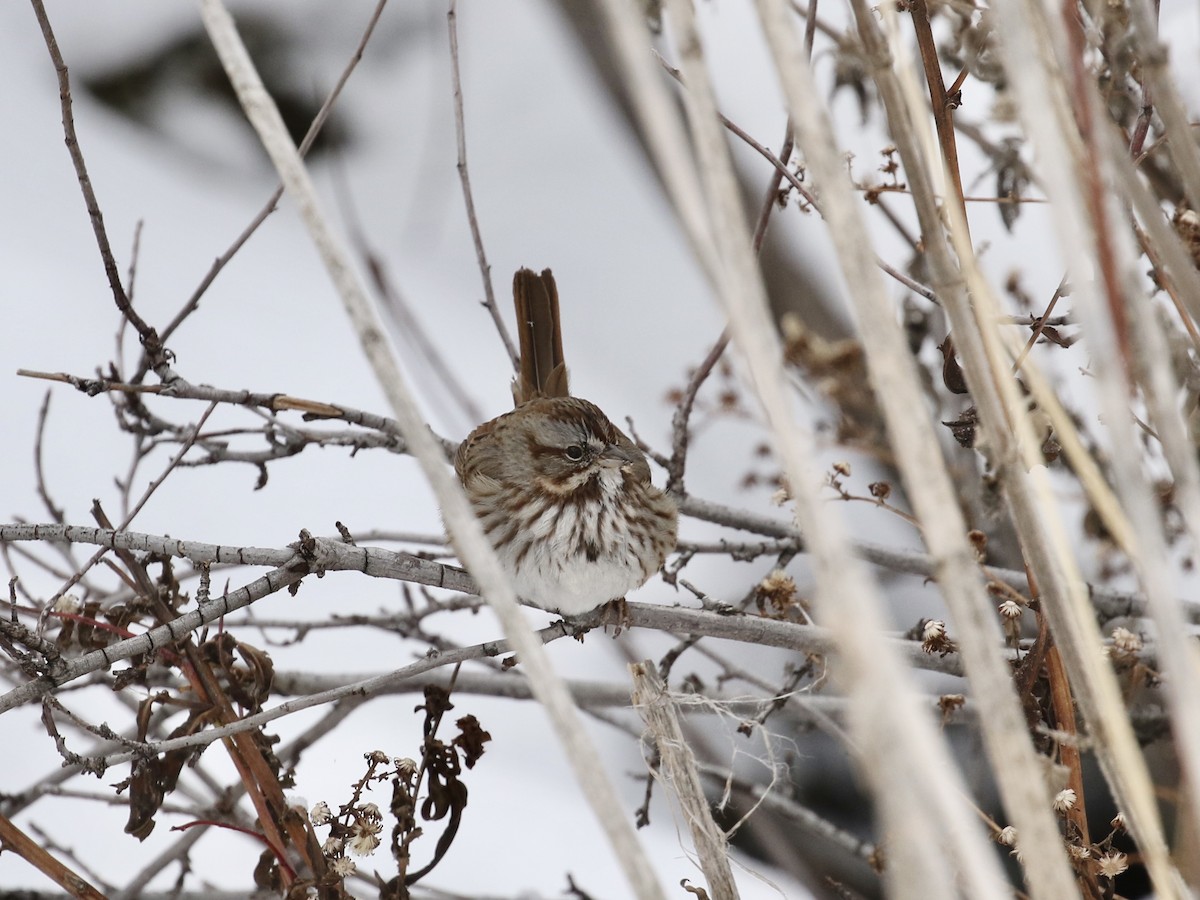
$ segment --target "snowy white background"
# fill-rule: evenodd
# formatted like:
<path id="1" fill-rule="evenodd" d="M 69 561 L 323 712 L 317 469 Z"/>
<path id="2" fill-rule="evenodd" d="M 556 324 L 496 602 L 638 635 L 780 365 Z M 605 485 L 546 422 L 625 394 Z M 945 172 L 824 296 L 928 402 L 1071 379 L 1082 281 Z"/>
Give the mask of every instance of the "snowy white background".
<path id="1" fill-rule="evenodd" d="M 720 315 L 648 167 L 561 19 L 547 3 L 463 3 L 459 19 L 469 158 L 478 214 L 502 309 L 514 268 L 552 266 L 559 282 L 573 389 L 621 420 L 632 415 L 641 437 L 666 450 L 670 410 L 664 396 L 704 354 L 721 329 Z M 165 131 L 143 129 L 91 99 L 79 81 L 149 51 L 198 21 L 195 6 L 138 0 L 50 3 L 49 13 L 73 77 L 76 127 L 123 275 L 137 222 L 144 223 L 133 299 L 143 318 L 165 324 L 268 197 L 276 180 L 245 122 L 178 89 L 161 113 Z M 351 141 L 337 159 L 369 242 L 488 418 L 509 407 L 508 366 L 487 314 L 457 179 L 444 4 L 392 3 L 338 107 Z M 0 6 L 0 276 L 1 516 L 46 519 L 34 488 L 31 444 L 46 384 L 14 376 L 17 367 L 89 375 L 112 357 L 118 320 L 62 136 L 56 79 L 31 9 L 12 1 Z M 305 232 L 286 201 L 210 287 L 199 310 L 170 341 L 179 373 L 192 382 L 327 400 L 381 413 L 386 409 Z M 476 714 L 494 739 L 470 778 L 471 802 L 454 848 L 429 883 L 468 894 L 562 893 L 567 872 L 596 897 L 624 896 L 624 882 L 533 704 L 460 697 L 457 712 Z M 411 460 L 386 453 L 312 449 L 271 467 L 268 487 L 254 492 L 255 470 L 234 465 L 178 471 L 133 523 L 137 531 L 229 544 L 283 546 L 303 527 L 327 535 L 339 519 L 352 529 L 437 531 L 438 514 Z M 104 400 L 55 386 L 45 444 L 47 483 L 70 523 L 87 524 L 93 497 L 119 515 L 114 477 L 129 465 L 129 447 Z M 701 4 L 725 112 L 762 142 L 777 148 L 785 121 L 748 3 Z M 361 769 L 361 753 L 379 748 L 394 756 L 415 754 L 420 734 L 414 696 L 375 701 L 302 759 L 298 793 L 336 805 Z M 123 814 L 46 798 L 19 821 L 40 824 L 118 886 L 174 839 L 167 814 L 144 845 L 122 834 Z M 354 49 L 374 2 L 240 3 L 302 37 L 305 76 L 315 96 L 329 89 Z M 298 618 L 395 608 L 397 588 L 336 574 L 258 604 L 256 615 Z M 411 659 L 415 648 L 377 633 L 356 633 L 353 642 L 314 641 L 275 654 L 278 668 L 344 672 L 386 671 Z M 46 775 L 58 762 L 34 713 L 16 712 L 0 722 L 0 791 L 17 792 Z M 697 450 L 688 484 L 697 494 L 765 507 L 764 496 L 735 493 L 752 427 L 731 427 Z M 193 851 L 193 868 L 220 887 L 243 887 L 258 848 L 236 835 L 212 831 Z M 699 876 L 662 801 L 643 837 L 666 885 Z M 551 647 L 555 662 L 568 674 L 620 679 L 620 651 L 599 635 Z M 985 260 L 998 273 L 1019 261 L 1046 297 L 1061 273 L 1052 258 L 1040 269 L 1027 248 L 1048 238 L 1035 210 L 1022 221 L 1026 243 L 1004 242 Z M 630 810 L 641 801 L 641 761 L 629 739 L 598 725 L 595 731 Z M 1196 8 L 1166 0 L 1163 31 L 1193 74 L 1198 42 Z M 474 424 L 439 399 L 426 372 L 409 369 L 435 430 L 457 440 Z M 857 110 L 846 96 L 834 104 L 866 172 L 875 166 L 879 134 L 857 128 Z M 0 888 L 46 885 L 22 859 L 0 854 Z M 801 888 L 765 871 L 776 885 L 741 872 L 742 896 L 803 896 Z M 823 257 L 820 229 L 791 212 L 777 220 L 817 259 Z M 499 634 L 485 612 L 453 621 L 454 637 L 467 644 Z M 313 171 L 336 221 L 331 161 L 324 157 Z M 913 541 L 892 523 L 873 518 L 872 540 Z M 704 587 L 740 593 L 753 574 L 748 568 Z M 655 579 L 637 600 L 683 600 Z M 50 595 L 58 585 L 28 569 L 30 591 Z M 314 720 L 304 713 L 278 724 L 285 739 Z M 652 652 L 635 633 L 622 638 L 635 658 Z M 216 747 L 204 758 L 232 782 Z M 140 471 L 137 493 L 167 459 Z M 89 696 L 88 716 L 104 719 L 102 701 Z M 69 803 L 92 814 L 64 824 Z M 1197 78 L 1177 81 L 1197 103 Z M 210 422 L 246 421 L 221 409 Z M 763 677 L 777 677 L 779 664 L 769 656 Z M 97 788 L 126 776 L 110 772 Z"/>

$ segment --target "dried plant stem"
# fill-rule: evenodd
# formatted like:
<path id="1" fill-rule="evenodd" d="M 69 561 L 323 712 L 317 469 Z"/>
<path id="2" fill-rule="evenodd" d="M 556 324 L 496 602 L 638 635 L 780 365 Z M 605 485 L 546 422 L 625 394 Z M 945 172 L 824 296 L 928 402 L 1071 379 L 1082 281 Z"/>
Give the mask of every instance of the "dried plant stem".
<path id="1" fill-rule="evenodd" d="M 957 151 L 953 111 L 949 97 L 961 85 L 963 74 L 957 80 L 954 88 L 948 92 L 945 86 L 935 40 L 932 31 L 929 9 L 926 0 L 912 0 L 909 8 L 929 92 L 932 113 L 942 151 L 945 168 L 949 173 L 956 197 L 966 222 L 965 194 L 963 189 Z"/>
<path id="2" fill-rule="evenodd" d="M 1093 307 L 1100 301 L 1091 273 L 1098 271 L 1109 279 L 1121 268 L 1128 269 L 1129 237 L 1120 233 L 1105 233 L 1100 244 L 1094 203 L 1087 202 L 1092 183 L 1081 178 L 1080 154 L 1101 152 L 1104 140 L 1082 140 L 1068 96 L 1070 62 L 1059 63 L 1070 51 L 1061 20 L 1033 2 L 1007 4 L 1001 11 L 1003 59 L 1020 101 L 1018 105 L 1028 133 L 1037 133 L 1047 175 L 1045 181 L 1074 289 L 1092 352 L 1111 359 L 1115 351 L 1115 324 Z M 1142 850 L 1157 891 L 1164 896 L 1181 896 L 1187 893 L 1170 861 L 1145 767 L 1133 739 L 1110 668 L 1095 652 L 1095 627 L 1086 617 L 1087 601 L 1072 584 L 1057 583 L 1049 592 L 1046 576 L 1038 575 L 1044 591 L 1065 601 L 1066 620 L 1058 613 L 1059 603 L 1045 605 L 1088 724 L 1098 740 L 1099 758 Z M 1177 605 L 1168 599 L 1160 524 L 1134 448 L 1127 413 L 1128 388 L 1122 367 L 1104 366 L 1097 381 L 1112 443 L 1114 474 L 1129 522 L 1128 546 L 1147 593 L 1148 607 L 1158 623 L 1172 700 L 1185 768 L 1196 766 L 1200 716 L 1194 704 L 1189 711 L 1178 704 L 1197 690 L 1195 660 L 1185 643 Z M 1082 104 L 1095 107 L 1094 87 L 1084 78 L 1073 83 Z M 1055 535 L 1059 564 L 1074 568 L 1064 534 Z M 1096 260 L 1094 255 L 1104 247 L 1125 259 Z M 1185 814 L 1196 818 L 1196 806 L 1187 803 Z"/>
<path id="3" fill-rule="evenodd" d="M 1168 280 L 1179 289 L 1175 292 L 1187 310 L 1179 312 L 1181 316 L 1188 315 L 1192 320 L 1191 326 L 1200 319 L 1200 272 L 1175 231 L 1168 225 L 1159 202 L 1139 178 L 1131 161 L 1123 154 L 1114 153 L 1111 144 L 1114 137 L 1110 134 L 1108 138 L 1108 154 L 1114 175 L 1123 193 L 1141 221 L 1155 252 L 1165 266 Z"/>
<path id="4" fill-rule="evenodd" d="M 689 379 L 683 395 L 676 407 L 672 420 L 673 443 L 671 456 L 667 466 L 668 474 L 667 491 L 682 493 L 684 489 L 683 476 L 685 470 L 689 435 L 688 425 L 697 394 L 728 346 L 729 338 L 727 330 L 723 330 L 720 337 Z M 787 164 L 794 147 L 791 122 L 789 121 L 778 160 L 779 164 L 774 170 L 764 197 L 754 231 L 753 244 L 755 253 L 760 253 L 772 214 L 778 204 L 779 191 L 787 171 Z M 815 15 L 808 21 L 815 22 Z"/>
<path id="5" fill-rule="evenodd" d="M 875 588 L 847 551 L 847 537 L 839 518 L 820 502 L 822 477 L 815 467 L 811 437 L 794 424 L 785 396 L 781 349 L 767 310 L 764 289 L 749 247 L 748 234 L 690 6 L 683 0 L 667 3 L 686 82 L 688 119 L 701 170 L 703 188 L 693 185 L 706 200 L 720 265 L 715 285 L 729 316 L 731 332 L 749 367 L 757 393 L 776 438 L 817 575 L 817 603 L 822 616 L 832 624 L 850 693 L 852 729 L 865 750 L 865 775 L 872 783 L 893 854 L 888 873 L 898 896 L 952 896 L 951 882 L 944 878 L 946 841 L 956 859 L 956 874 L 970 884 L 974 897 L 1000 897 L 1003 878 L 988 846 L 954 788 L 949 752 L 929 721 L 915 709 L 914 692 L 903 665 L 879 643 L 882 617 Z M 783 5 L 762 11 L 769 43 L 791 27 Z M 810 165 L 813 149 L 806 141 L 800 112 L 792 103 L 792 114 Z M 803 53 L 798 40 L 788 48 L 803 65 Z M 810 105 L 817 92 L 809 91 L 804 101 Z"/>
<path id="6" fill-rule="evenodd" d="M 636 116 L 644 133 L 648 151 L 663 180 L 664 186 L 697 262 L 712 285 L 719 281 L 719 271 L 713 236 L 702 198 L 694 188 L 698 178 L 695 162 L 689 151 L 685 128 L 679 118 L 674 98 L 659 78 L 654 52 L 645 33 L 645 22 L 627 0 L 603 0 L 604 19 L 617 55 L 621 72 Z"/>
<path id="7" fill-rule="evenodd" d="M 701 867 L 707 881 L 710 894 L 715 900 L 735 900 L 739 895 L 728 858 L 728 842 L 725 835 L 714 820 L 703 787 L 695 758 L 685 738 L 674 704 L 652 662 L 646 661 L 629 665 L 632 680 L 631 702 L 644 721 L 650 742 L 656 749 L 659 762 L 657 769 L 671 786 L 692 836 Z"/>
<path id="8" fill-rule="evenodd" d="M 1111 768 L 1122 768 L 1116 787 L 1124 809 L 1137 808 L 1129 815 L 1144 820 L 1148 846 L 1157 849 L 1160 876 L 1169 871 L 1161 838 L 1161 828 L 1150 800 L 1144 767 L 1117 694 L 1112 671 L 1095 650 L 1100 638 L 1073 557 L 1061 528 L 1037 449 L 1040 445 L 1008 371 L 1013 357 L 1000 349 L 995 323 L 999 310 L 974 266 L 973 253 L 957 208 L 949 207 L 950 232 L 974 302 L 968 305 L 960 276 L 944 252 L 944 242 L 926 240 L 931 262 L 939 278 L 953 278 L 954 290 L 937 286 L 946 306 L 973 396 L 988 427 L 986 445 L 1001 465 L 1018 532 L 1045 599 L 1043 603 L 1090 724 L 1111 732 L 1114 746 L 1105 745 L 1101 754 Z M 924 213 L 923 228 L 941 231 L 936 210 L 917 206 Z M 911 111 L 919 108 L 915 87 L 908 89 L 905 100 Z M 914 170 L 926 171 L 923 165 L 906 161 L 906 172 L 915 179 Z M 902 153 L 915 154 L 917 147 L 902 147 Z M 929 194 L 914 189 L 915 199 Z M 935 154 L 926 150 L 925 159 L 935 159 Z M 1035 371 L 1026 363 L 1025 372 Z"/>
<path id="9" fill-rule="evenodd" d="M 6 850 L 10 850 L 27 861 L 75 898 L 82 900 L 106 900 L 105 896 L 87 881 L 49 853 L 43 846 L 41 842 L 33 840 L 5 816 L 0 815 L 0 842 Z"/>
<path id="10" fill-rule="evenodd" d="M 608 778 L 601 757 L 584 730 L 570 695 L 520 611 L 515 594 L 461 488 L 448 469 L 442 451 L 421 418 L 378 321 L 353 270 L 341 241 L 334 236 L 319 207 L 313 185 L 271 98 L 266 91 L 221 0 L 201 0 L 203 21 L 246 113 L 282 177 L 335 284 L 368 359 L 394 411 L 399 428 L 431 485 L 459 556 L 478 579 L 543 704 L 584 793 L 607 836 L 635 895 L 646 900 L 662 898 L 661 887 Z"/>
<path id="11" fill-rule="evenodd" d="M 913 413 L 923 408 L 923 395 L 905 341 L 879 279 L 869 263 L 870 243 L 833 144 L 827 119 L 811 102 L 815 88 L 779 4 L 760 3 L 764 25 L 812 173 L 822 187 L 823 204 L 858 318 L 871 376 L 908 493 L 916 510 L 962 645 L 972 685 L 983 710 L 983 733 L 1006 807 L 1021 831 L 1042 846 L 1023 850 L 1032 894 L 1045 898 L 1069 896 L 1074 882 L 1058 843 L 1058 833 L 1045 788 L 1027 775 L 1038 768 L 1006 663 L 996 651 L 1000 628 L 992 612 L 977 602 L 982 586 L 954 495 L 929 418 Z M 893 137 L 902 151 L 914 141 L 904 106 L 899 102 L 889 54 L 882 42 L 871 11 L 861 2 L 852 4 L 871 69 L 886 106 Z M 944 244 L 935 216 L 922 218 L 923 241 Z M 933 204 L 935 196 L 930 182 L 913 180 L 914 200 Z M 909 153 L 904 165 L 910 179 L 921 162 Z M 975 844 L 960 848 L 965 860 L 982 851 Z M 954 289 L 943 271 L 934 290 Z"/>
<path id="12" fill-rule="evenodd" d="M 1045 665 L 1053 709 L 1059 730 L 1067 735 L 1069 739 L 1059 742 L 1059 759 L 1068 771 L 1068 786 L 1076 791 L 1077 801 L 1068 812 L 1068 817 L 1077 830 L 1085 846 L 1091 843 L 1087 823 L 1087 805 L 1083 779 L 1081 754 L 1078 746 L 1070 740 L 1078 736 L 1075 707 L 1070 688 L 1069 678 L 1057 648 L 1051 644 L 1046 650 Z"/>

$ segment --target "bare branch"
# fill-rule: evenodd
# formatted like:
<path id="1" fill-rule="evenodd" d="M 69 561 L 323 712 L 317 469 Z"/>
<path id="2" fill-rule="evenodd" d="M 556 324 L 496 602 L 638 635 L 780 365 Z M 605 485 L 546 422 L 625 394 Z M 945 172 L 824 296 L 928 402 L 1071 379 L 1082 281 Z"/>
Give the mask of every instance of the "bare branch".
<path id="1" fill-rule="evenodd" d="M 465 119 L 459 61 L 457 19 L 457 6 L 455 0 L 450 0 L 447 15 L 457 152 L 457 169 L 459 173 L 467 216 L 485 294 L 484 304 L 492 318 L 494 324 L 515 372 L 519 370 L 519 360 L 516 349 L 500 314 L 494 292 L 491 276 L 491 267 L 486 256 L 470 183 L 466 152 Z"/>
<path id="2" fill-rule="evenodd" d="M 135 327 L 149 359 L 155 367 L 165 365 L 162 344 L 155 330 L 134 310 L 123 286 L 103 221 L 103 216 L 98 203 L 75 130 L 71 92 L 68 71 L 60 51 L 42 0 L 31 0 L 37 18 L 52 62 L 58 78 L 65 141 L 73 163 L 114 300 L 123 317 Z"/>

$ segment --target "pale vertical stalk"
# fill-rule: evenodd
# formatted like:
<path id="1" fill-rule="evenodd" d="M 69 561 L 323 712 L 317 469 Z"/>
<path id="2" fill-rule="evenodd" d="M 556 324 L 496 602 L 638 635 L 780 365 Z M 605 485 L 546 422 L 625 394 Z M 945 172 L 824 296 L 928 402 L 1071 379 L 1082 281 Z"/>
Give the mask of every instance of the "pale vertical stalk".
<path id="1" fill-rule="evenodd" d="M 1094 735 L 1099 758 L 1141 848 L 1157 890 L 1164 896 L 1180 896 L 1186 891 L 1171 864 L 1154 801 L 1152 784 L 1129 726 L 1111 669 L 1099 650 L 1094 618 L 1090 616 L 1083 584 L 1060 521 L 1033 506 L 1022 529 L 1025 546 L 1048 602 L 1044 604 L 1072 675 L 1072 685 Z M 1037 3 L 1026 0 L 997 6 L 1001 55 L 1019 100 L 1017 105 L 1027 133 L 1037 136 L 1039 158 L 1063 250 L 1067 258 L 1078 311 L 1104 303 L 1092 276 L 1094 262 L 1084 241 L 1095 234 L 1077 183 L 1083 150 L 1065 92 L 1064 79 L 1047 42 L 1056 36 L 1062 46 L 1058 14 L 1045 15 Z M 1112 351 L 1112 328 L 1107 318 L 1089 314 L 1094 354 L 1113 363 L 1100 368 L 1118 370 L 1120 355 Z M 983 317 L 996 315 L 995 305 L 980 278 L 982 296 L 975 296 L 984 336 L 999 350 L 999 341 Z M 1051 500 L 1044 467 L 1036 464 L 1032 446 L 1024 446 L 1032 477 L 1042 485 L 1043 508 Z M 1115 420 L 1127 421 L 1128 408 L 1108 387 L 1103 389 Z M 1009 489 L 1015 507 L 1028 501 L 1017 477 Z M 1014 386 L 1005 379 L 1000 381 L 1010 409 L 1017 409 Z M 1018 421 L 1021 441 L 1032 441 L 1032 430 L 1022 416 Z M 956 234 L 958 252 L 970 258 L 968 242 Z"/>
<path id="2" fill-rule="evenodd" d="M 1024 459 L 1016 459 L 1007 429 L 989 432 L 987 438 L 996 458 L 1004 463 L 1005 483 L 1021 539 L 1046 601 L 1043 605 L 1071 673 L 1071 683 L 1096 738 L 1098 756 L 1144 850 L 1165 894 L 1181 888 L 1172 870 L 1153 796 L 1153 787 L 1128 719 L 1113 672 L 1100 650 L 1101 640 L 1087 593 L 1071 551 L 1038 448 L 1040 443 L 1028 418 L 1026 403 L 1017 393 L 1008 370 L 1020 351 L 1018 340 L 997 330 L 1001 309 L 978 271 L 958 207 L 948 210 L 951 235 L 968 280 L 992 378 L 998 383 L 1007 412 L 996 417 L 985 411 L 984 422 L 1008 420 L 1018 437 L 1016 447 Z M 1079 440 L 1073 425 L 1037 368 L 1027 361 L 1023 372 L 1042 410 L 1048 413 L 1083 486 L 1120 542 L 1132 540 L 1132 529 L 1093 460 Z M 974 329 L 964 297 L 954 293 L 945 298 L 968 373 L 970 383 L 976 360 Z M 917 89 L 910 79 L 906 98 L 912 111 L 924 110 Z M 972 390 L 981 410 L 991 410 L 990 401 L 980 402 L 980 395 L 991 398 L 992 392 Z"/>
<path id="3" fill-rule="evenodd" d="M 1147 608 L 1157 627 L 1156 644 L 1179 757 L 1189 785 L 1200 784 L 1200 660 L 1188 634 L 1186 618 L 1174 595 L 1167 543 L 1152 486 L 1146 478 L 1133 422 L 1128 407 L 1133 387 L 1127 380 L 1115 329 L 1092 271 L 1103 271 L 1097 261 L 1098 253 L 1112 253 L 1118 274 L 1130 271 L 1135 263 L 1130 238 L 1122 228 L 1101 231 L 1083 198 L 1089 185 L 1077 183 L 1089 150 L 1107 181 L 1116 163 L 1111 140 L 1105 140 L 1107 124 L 1102 102 L 1090 78 L 1083 78 L 1073 87 L 1080 102 L 1090 108 L 1094 131 L 1072 140 L 1076 121 L 1063 101 L 1049 108 L 1054 126 L 1046 133 L 1036 132 L 1051 150 L 1050 159 L 1063 171 L 1046 183 L 1058 221 L 1058 229 L 1071 263 L 1072 279 L 1081 289 L 1081 302 L 1075 304 L 1093 357 L 1113 362 L 1096 367 L 1095 374 L 1109 438 L 1115 485 L 1132 525 L 1129 552 L 1147 596 Z M 1059 61 L 1065 58 L 1068 43 L 1059 15 L 1047 15 L 1039 5 L 1036 9 L 1046 52 L 1038 56 L 1042 77 L 1065 81 Z M 1124 216 L 1106 190 L 1104 198 L 1109 222 L 1124 223 Z M 1193 803 L 1183 805 L 1195 828 L 1200 825 L 1200 812 Z M 1018 105 L 1024 115 L 1037 115 L 1023 110 L 1031 94 L 1028 83 L 1017 84 L 1025 101 Z M 1152 309 L 1125 305 L 1129 316 L 1152 316 Z M 1111 292 L 1123 295 L 1130 279 L 1106 287 Z M 1153 35 L 1141 34 L 1145 51 L 1153 53 Z M 1195 148 L 1181 148 L 1176 160 L 1193 158 Z"/>
<path id="4" fill-rule="evenodd" d="M 1149 775 L 1130 725 L 1112 669 L 1101 651 L 1101 640 L 1091 605 L 1038 450 L 1040 444 L 1007 370 L 1019 347 L 1004 355 L 1004 338 L 994 326 L 1001 309 L 975 265 L 972 247 L 957 223 L 957 210 L 950 210 L 951 234 L 966 274 L 989 365 L 1005 406 L 993 410 L 991 385 L 972 389 L 984 420 L 1001 423 L 985 437 L 996 458 L 1002 463 L 1007 493 L 1024 549 L 1043 595 L 1043 606 L 1071 674 L 1071 683 L 1095 741 L 1097 756 L 1146 858 L 1153 878 L 1164 896 L 1178 896 L 1185 891 L 1171 865 Z M 1073 433 L 1073 429 L 1044 379 L 1027 361 L 1026 378 L 1043 409 L 1053 410 L 1075 460 L 1081 464 L 1081 481 L 1090 482 L 1092 494 L 1108 504 L 1106 519 L 1118 526 L 1116 533 L 1127 536 L 1132 530 Z M 1040 76 L 1032 80 L 1027 101 L 1042 110 L 1056 102 L 1055 86 Z M 955 325 L 956 340 L 961 348 L 978 340 L 968 318 Z M 969 382 L 977 351 L 967 347 L 964 356 Z M 1013 43 L 1027 51 L 1037 45 L 1035 36 Z M 948 305 L 958 306 L 966 298 L 946 297 Z M 1028 66 L 1027 58 L 1016 64 Z"/>
<path id="5" fill-rule="evenodd" d="M 871 265 L 871 243 L 831 136 L 832 126 L 811 99 L 818 94 L 785 13 L 763 2 L 763 26 L 774 54 L 807 163 L 820 187 L 823 212 L 839 254 L 878 402 L 882 407 L 906 489 L 921 522 L 925 542 L 937 562 L 937 579 L 951 612 L 969 678 L 982 709 L 980 720 L 992 765 L 1011 821 L 1017 826 L 1032 895 L 1049 899 L 1071 895 L 1075 882 L 1064 855 L 1045 784 L 1035 776 L 1039 766 L 1003 652 L 1003 637 L 993 605 L 979 600 L 987 595 L 931 422 L 916 368 L 878 272 Z M 941 282 L 954 277 L 937 220 L 933 179 L 942 167 L 919 159 L 913 127 L 870 10 L 864 2 L 853 2 L 866 49 L 879 51 L 871 60 L 896 144 L 906 153 L 906 175 L 916 166 L 927 183 L 913 189 L 928 206 L 922 225 L 934 225 L 924 239 L 939 242 Z"/>
<path id="6" fill-rule="evenodd" d="M 653 663 L 645 661 L 629 665 L 632 682 L 630 693 L 632 705 L 642 718 L 660 760 L 655 776 L 663 778 L 673 791 L 693 840 L 701 869 L 707 882 L 710 896 L 716 900 L 737 900 L 739 895 L 728 856 L 728 840 L 714 819 L 704 789 L 695 757 L 684 736 L 677 709 Z"/>
<path id="7" fill-rule="evenodd" d="M 716 253 L 708 219 L 701 197 L 694 189 L 698 177 L 693 157 L 689 151 L 685 128 L 678 115 L 676 101 L 661 79 L 661 72 L 646 36 L 645 20 L 628 0 L 603 0 L 601 5 L 632 105 L 644 132 L 649 153 L 654 162 L 698 263 L 712 285 L 718 280 Z"/>
<path id="8" fill-rule="evenodd" d="M 1007 376 L 1008 360 L 1015 359 L 1022 348 L 1014 341 L 1005 354 L 1004 339 L 993 326 L 1002 311 L 972 256 L 969 242 L 953 227 L 950 232 L 961 259 L 989 359 L 1000 361 L 996 375 L 1006 409 L 1013 435 L 1005 436 L 996 455 L 1006 461 L 1002 467 L 1006 491 L 1023 549 L 1041 591 L 1042 605 L 1067 668 L 1073 693 L 1083 713 L 1096 756 L 1162 897 L 1181 897 L 1186 895 L 1171 862 L 1155 798 L 1154 787 L 1128 717 L 1119 686 L 1107 657 L 1083 576 L 1079 570 L 1049 476 L 1040 454 L 1040 441 L 1029 418 L 1025 402 Z M 1058 436 L 1069 435 L 1075 453 L 1072 459 L 1084 462 L 1091 472 L 1080 480 L 1102 481 L 1047 381 L 1035 368 L 1026 368 L 1025 379 L 1040 407 L 1052 413 Z M 1106 521 L 1115 521 L 1121 534 L 1127 537 L 1131 529 L 1121 509 L 1114 508 Z M 1092 494 L 1116 502 L 1101 481 L 1104 491 Z"/>
<path id="9" fill-rule="evenodd" d="M 1110 150 L 1110 157 L 1116 179 L 1125 197 L 1134 208 L 1152 244 L 1177 291 L 1181 301 L 1194 321 L 1200 321 L 1200 275 L 1191 256 L 1184 247 L 1178 234 L 1168 225 L 1159 201 L 1141 181 L 1127 155 L 1117 156 Z"/>
<path id="10" fill-rule="evenodd" d="M 1133 317 L 1131 329 L 1145 398 L 1165 455 L 1175 480 L 1174 485 L 1179 501 L 1177 505 L 1194 547 L 1200 548 L 1200 468 L 1197 464 L 1196 449 L 1187 432 L 1177 400 L 1181 390 L 1169 365 L 1171 355 L 1153 302 L 1145 297 L 1136 279 L 1128 294 L 1139 298 L 1143 314 Z M 1114 147 L 1116 136 L 1110 131 L 1106 137 L 1105 146 L 1119 188 L 1141 219 L 1150 241 L 1161 258 L 1166 277 L 1179 288 L 1179 294 L 1200 305 L 1200 276 L 1176 233 L 1168 226 L 1157 201 L 1139 178 L 1122 145 Z"/>
<path id="11" fill-rule="evenodd" d="M 410 450 L 418 460 L 438 500 L 459 557 L 480 583 L 523 667 L 536 697 L 545 709 L 585 795 L 597 817 L 636 896 L 656 900 L 664 896 L 648 860 L 604 770 L 604 763 L 584 730 L 571 695 L 551 665 L 543 647 L 522 616 L 515 594 L 458 483 L 451 475 L 443 453 L 423 421 L 398 368 L 391 348 L 340 241 L 322 214 L 311 179 L 221 0 L 200 0 L 204 24 L 246 114 L 277 169 L 331 277 Z"/>
<path id="12" fill-rule="evenodd" d="M 842 518 L 822 500 L 822 481 L 811 437 L 792 418 L 782 367 L 782 349 L 768 312 L 764 287 L 751 248 L 727 145 L 722 131 L 689 0 L 669 0 L 667 6 L 688 90 L 684 96 L 719 262 L 717 289 L 728 314 L 732 334 L 743 355 L 776 440 L 817 577 L 817 604 L 837 637 L 840 672 L 847 683 L 853 728 L 861 748 L 864 776 L 871 783 L 889 848 L 888 883 L 895 898 L 955 897 L 960 890 L 975 898 L 1007 897 L 1007 886 L 992 849 L 964 796 L 964 788 L 946 744 L 929 717 L 917 708 L 911 674 L 884 642 L 884 615 L 875 585 L 851 553 Z M 777 3 L 766 29 L 770 38 L 777 22 L 789 29 L 784 8 Z M 806 145 L 809 166 L 815 161 Z M 803 57 L 798 40 L 794 54 Z M 818 94 L 809 90 L 806 101 Z"/>

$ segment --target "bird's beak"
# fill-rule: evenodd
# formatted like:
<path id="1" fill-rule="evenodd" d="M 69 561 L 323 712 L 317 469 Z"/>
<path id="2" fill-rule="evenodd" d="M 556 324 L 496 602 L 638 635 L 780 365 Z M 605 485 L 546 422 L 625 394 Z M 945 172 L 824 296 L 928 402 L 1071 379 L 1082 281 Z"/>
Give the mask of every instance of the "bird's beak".
<path id="1" fill-rule="evenodd" d="M 600 465 L 611 468 L 622 468 L 638 461 L 639 457 L 636 451 L 631 451 L 615 444 L 609 444 L 598 458 Z"/>

